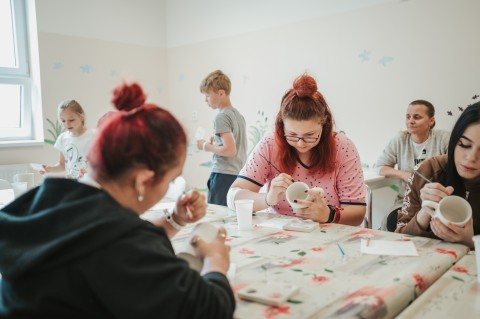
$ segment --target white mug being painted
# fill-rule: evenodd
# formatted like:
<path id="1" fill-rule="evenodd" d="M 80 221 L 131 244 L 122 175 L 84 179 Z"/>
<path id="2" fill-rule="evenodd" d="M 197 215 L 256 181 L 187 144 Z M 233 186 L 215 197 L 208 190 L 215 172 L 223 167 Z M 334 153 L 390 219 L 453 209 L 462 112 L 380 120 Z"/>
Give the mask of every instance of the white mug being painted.
<path id="1" fill-rule="evenodd" d="M 191 245 L 191 239 L 196 235 L 203 240 L 208 243 L 212 242 L 218 234 L 218 229 L 215 225 L 208 223 L 204 222 L 202 223 L 198 223 L 193 229 L 188 238 L 184 243 L 183 247 L 177 254 L 178 257 L 186 260 L 190 267 L 191 268 L 199 272 L 200 272 L 203 266 L 203 261 L 196 254 L 195 248 Z"/>
<path id="2" fill-rule="evenodd" d="M 306 183 L 300 182 L 294 182 L 287 188 L 286 193 L 286 198 L 289 203 L 293 209 L 305 208 L 307 206 L 293 202 L 296 200 L 305 200 L 310 201 L 313 199 L 312 196 L 306 193 L 310 188 Z M 318 192 L 323 196 L 324 192 L 322 188 L 318 187 L 315 187 L 311 190 Z"/>
<path id="3" fill-rule="evenodd" d="M 463 198 L 459 196 L 452 195 L 445 197 L 438 203 L 432 201 L 426 200 L 422 202 L 422 207 L 428 206 L 434 209 L 435 211 L 432 216 L 434 217 L 438 217 L 443 224 L 448 225 L 449 222 L 458 226 L 464 226 L 470 219 L 472 215 L 472 209 L 468 201 Z"/>

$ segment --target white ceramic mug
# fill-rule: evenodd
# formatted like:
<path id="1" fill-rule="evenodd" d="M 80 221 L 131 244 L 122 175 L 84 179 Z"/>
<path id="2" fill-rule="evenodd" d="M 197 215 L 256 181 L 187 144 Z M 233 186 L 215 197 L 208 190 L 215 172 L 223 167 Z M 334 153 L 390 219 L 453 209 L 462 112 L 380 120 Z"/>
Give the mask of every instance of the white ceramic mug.
<path id="1" fill-rule="evenodd" d="M 306 183 L 300 182 L 294 182 L 287 188 L 286 193 L 286 198 L 292 208 L 296 209 L 300 208 L 304 208 L 307 206 L 293 202 L 296 200 L 303 200 L 312 201 L 312 196 L 306 193 L 310 188 Z M 315 187 L 311 189 L 318 192 L 323 196 L 324 192 L 322 188 L 318 187 Z"/>
<path id="2" fill-rule="evenodd" d="M 434 209 L 435 211 L 432 216 L 437 217 L 447 226 L 449 222 L 458 226 L 464 226 L 470 219 L 472 215 L 472 209 L 468 201 L 461 197 L 454 195 L 444 197 L 439 203 L 427 200 L 422 202 L 422 207 L 428 206 Z"/>
<path id="3" fill-rule="evenodd" d="M 237 218 L 238 226 L 238 230 L 250 230 L 252 227 L 253 201 L 254 203 L 253 199 L 243 199 L 239 200 L 235 200 L 235 207 Z"/>
<path id="4" fill-rule="evenodd" d="M 32 173 L 18 173 L 20 174 L 15 174 L 13 177 L 13 182 L 27 182 L 27 189 L 30 189 L 34 187 L 34 174 Z"/>
<path id="5" fill-rule="evenodd" d="M 194 228 L 190 234 L 183 247 L 178 253 L 177 256 L 182 259 L 186 260 L 190 267 L 191 268 L 200 272 L 203 266 L 203 261 L 197 256 L 194 248 L 191 243 L 191 239 L 196 235 L 203 240 L 208 243 L 214 240 L 218 233 L 218 228 L 212 224 L 208 223 L 198 223 Z"/>

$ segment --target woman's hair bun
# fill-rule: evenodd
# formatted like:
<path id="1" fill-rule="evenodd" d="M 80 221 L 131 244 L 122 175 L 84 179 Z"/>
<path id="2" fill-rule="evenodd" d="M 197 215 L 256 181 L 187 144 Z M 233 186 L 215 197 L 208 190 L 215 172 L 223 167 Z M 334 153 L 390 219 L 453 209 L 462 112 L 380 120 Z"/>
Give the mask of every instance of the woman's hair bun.
<path id="1" fill-rule="evenodd" d="M 293 83 L 293 88 L 298 96 L 301 97 L 305 97 L 312 96 L 316 91 L 317 93 L 317 86 L 316 82 L 314 78 L 306 74 L 299 76 Z"/>
<path id="2" fill-rule="evenodd" d="M 125 83 L 119 86 L 114 89 L 113 94 L 112 102 L 116 109 L 126 111 L 130 111 L 135 109 L 143 105 L 146 100 L 146 96 L 143 91 L 140 85 L 136 83 L 129 84 Z"/>

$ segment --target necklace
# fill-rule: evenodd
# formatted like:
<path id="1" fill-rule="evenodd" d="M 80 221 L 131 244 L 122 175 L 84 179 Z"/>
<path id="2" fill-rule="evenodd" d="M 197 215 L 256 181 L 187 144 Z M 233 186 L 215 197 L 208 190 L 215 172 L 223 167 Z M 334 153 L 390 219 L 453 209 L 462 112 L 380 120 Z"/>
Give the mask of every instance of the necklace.
<path id="1" fill-rule="evenodd" d="M 415 159 L 420 159 L 420 158 L 424 159 L 426 156 L 426 147 L 430 139 L 430 134 L 427 139 L 421 144 L 417 143 L 414 142 L 412 138 L 411 139 L 412 148 L 414 152 L 414 155 Z"/>

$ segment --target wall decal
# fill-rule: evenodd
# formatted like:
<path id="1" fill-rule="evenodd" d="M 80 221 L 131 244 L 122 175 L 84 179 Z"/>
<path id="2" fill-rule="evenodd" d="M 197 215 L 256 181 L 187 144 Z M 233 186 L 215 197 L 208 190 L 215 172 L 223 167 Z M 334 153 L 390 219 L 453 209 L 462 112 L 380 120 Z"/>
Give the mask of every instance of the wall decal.
<path id="1" fill-rule="evenodd" d="M 65 65 L 61 62 L 57 62 L 55 63 L 54 63 L 52 68 L 55 70 L 59 70 L 63 68 L 64 66 Z"/>
<path id="2" fill-rule="evenodd" d="M 59 121 L 55 119 L 55 123 L 51 120 L 48 118 L 45 120 L 49 123 L 50 127 L 48 130 L 52 137 L 52 139 L 45 139 L 44 142 L 51 145 L 54 145 L 58 137 L 63 131 L 63 127 Z"/>
<path id="3" fill-rule="evenodd" d="M 391 63 L 394 60 L 393 57 L 389 56 L 384 56 L 377 62 L 383 65 L 385 68 L 387 65 L 387 63 Z"/>
<path id="4" fill-rule="evenodd" d="M 84 64 L 80 66 L 80 69 L 82 73 L 88 74 L 92 72 L 93 71 L 93 67 L 91 65 L 87 64 Z"/>
<path id="5" fill-rule="evenodd" d="M 268 117 L 266 116 L 265 115 L 264 111 L 258 110 L 257 113 L 257 119 L 255 123 L 255 125 L 251 125 L 249 126 L 249 130 L 250 138 L 249 136 L 250 147 L 247 153 L 247 155 L 251 155 L 250 154 L 261 139 L 265 134 L 267 130 L 268 124 Z"/>
<path id="6" fill-rule="evenodd" d="M 363 52 L 358 55 L 358 56 L 362 62 L 365 62 L 370 60 L 371 51 L 367 50 L 363 50 Z"/>
<path id="7" fill-rule="evenodd" d="M 470 98 L 475 101 L 474 102 L 467 105 L 467 107 L 476 102 L 478 102 L 474 100 L 477 100 L 480 96 L 480 95 L 476 94 L 475 94 Z M 463 112 L 465 108 L 461 106 L 458 106 L 457 108 L 460 114 L 461 113 Z M 446 112 L 448 116 L 453 116 L 453 111 L 451 110 L 447 110 Z M 451 108 L 454 109 L 456 108 Z"/>

